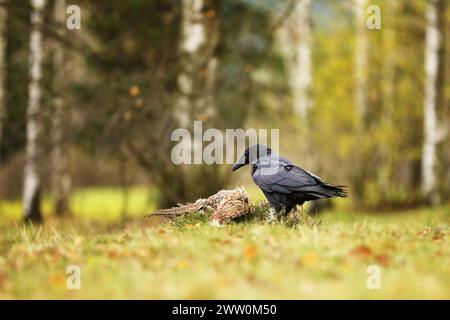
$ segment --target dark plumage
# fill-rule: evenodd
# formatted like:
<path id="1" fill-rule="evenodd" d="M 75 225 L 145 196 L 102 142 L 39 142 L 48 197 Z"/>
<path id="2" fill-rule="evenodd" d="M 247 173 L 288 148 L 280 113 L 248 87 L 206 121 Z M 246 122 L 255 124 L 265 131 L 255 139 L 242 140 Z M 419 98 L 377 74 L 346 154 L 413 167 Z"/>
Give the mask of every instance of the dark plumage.
<path id="1" fill-rule="evenodd" d="M 251 173 L 254 181 L 263 192 L 271 205 L 279 212 L 284 208 L 286 213 L 291 211 L 296 208 L 296 205 L 301 205 L 306 201 L 310 201 L 322 198 L 343 197 L 347 197 L 347 193 L 344 186 L 336 186 L 325 182 L 319 177 L 295 165 L 290 161 L 273 152 L 269 147 L 260 144 L 249 147 L 233 167 L 234 171 L 247 164 L 251 165 Z"/>

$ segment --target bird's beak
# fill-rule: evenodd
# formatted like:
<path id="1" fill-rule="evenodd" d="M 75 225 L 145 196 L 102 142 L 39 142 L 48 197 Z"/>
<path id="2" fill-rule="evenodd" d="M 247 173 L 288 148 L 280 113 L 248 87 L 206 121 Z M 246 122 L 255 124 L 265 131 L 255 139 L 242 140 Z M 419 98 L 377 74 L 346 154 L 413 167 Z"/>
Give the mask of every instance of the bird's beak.
<path id="1" fill-rule="evenodd" d="M 245 164 L 240 163 L 236 162 L 233 166 L 232 171 L 235 171 L 243 166 L 245 166 Z"/>
<path id="2" fill-rule="evenodd" d="M 233 166 L 232 171 L 235 171 L 240 168 L 246 165 L 245 156 L 244 154 Z"/>

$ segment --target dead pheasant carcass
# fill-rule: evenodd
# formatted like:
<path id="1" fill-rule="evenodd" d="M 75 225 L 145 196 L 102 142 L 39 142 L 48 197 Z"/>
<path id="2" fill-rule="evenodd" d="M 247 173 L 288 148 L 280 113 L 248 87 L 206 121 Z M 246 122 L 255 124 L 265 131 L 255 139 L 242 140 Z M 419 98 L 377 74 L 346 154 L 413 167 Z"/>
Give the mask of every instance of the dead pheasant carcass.
<path id="1" fill-rule="evenodd" d="M 206 199 L 200 199 L 193 203 L 180 204 L 176 207 L 168 209 L 162 209 L 152 213 L 148 216 L 164 216 L 173 218 L 182 215 L 191 214 L 200 211 L 206 211 L 211 212 L 210 221 L 212 226 L 219 226 L 228 223 L 232 220 L 249 212 L 249 198 L 246 190 L 242 187 L 231 190 L 222 190 Z"/>

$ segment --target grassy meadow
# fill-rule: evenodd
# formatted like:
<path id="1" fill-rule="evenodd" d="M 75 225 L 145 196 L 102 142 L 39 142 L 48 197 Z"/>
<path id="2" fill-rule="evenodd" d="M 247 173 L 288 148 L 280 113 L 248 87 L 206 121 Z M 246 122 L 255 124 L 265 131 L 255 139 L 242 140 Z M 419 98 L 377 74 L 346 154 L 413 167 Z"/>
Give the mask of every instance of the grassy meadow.
<path id="1" fill-rule="evenodd" d="M 43 226 L 26 226 L 14 221 L 20 213 L 20 203 L 2 203 L 0 209 L 3 216 L 10 210 L 9 221 L 0 225 L 0 299 L 18 298 L 25 299 L 49 298 L 54 299 L 110 298 L 191 299 L 201 298 L 248 299 L 259 298 L 280 299 L 342 298 L 431 299 L 450 299 L 450 255 L 449 236 L 450 206 L 428 209 L 419 209 L 408 212 L 392 212 L 385 215 L 351 212 L 339 209 L 314 218 L 301 216 L 300 223 L 295 228 L 279 222 L 268 226 L 260 216 L 264 213 L 256 209 L 252 216 L 221 228 L 211 228 L 205 215 L 199 214 L 164 223 L 160 218 L 142 218 L 144 214 L 153 209 L 152 198 L 158 196 L 139 188 L 130 190 L 128 219 L 120 221 L 120 197 L 117 190 L 111 189 L 86 190 L 75 193 L 73 201 L 77 219 L 57 220 L 49 217 Z M 66 285 L 67 277 L 66 270 L 69 265 L 78 265 L 81 269 L 81 290 L 69 290 Z M 381 269 L 381 290 L 369 290 L 365 284 L 368 278 L 367 267 L 375 264 Z M 252 200 L 258 199 L 261 195 L 251 190 Z M 50 206 L 48 198 L 45 207 L 48 215 Z"/>

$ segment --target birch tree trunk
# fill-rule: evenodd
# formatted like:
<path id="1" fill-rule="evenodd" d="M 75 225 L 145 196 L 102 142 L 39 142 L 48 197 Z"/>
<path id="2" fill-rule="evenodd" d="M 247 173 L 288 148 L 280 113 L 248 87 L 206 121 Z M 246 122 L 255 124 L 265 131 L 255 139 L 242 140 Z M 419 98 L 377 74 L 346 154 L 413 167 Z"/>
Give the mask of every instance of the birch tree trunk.
<path id="1" fill-rule="evenodd" d="M 295 0 L 290 4 L 291 8 L 289 16 L 284 21 L 279 30 L 279 38 L 284 57 L 292 100 L 292 110 L 299 120 L 298 132 L 298 136 L 301 141 L 298 145 L 298 152 L 304 155 L 303 160 L 305 166 L 311 170 L 317 170 L 316 161 L 313 161 L 314 150 L 311 149 L 311 125 L 310 112 L 312 108 L 312 102 L 311 91 L 312 87 L 311 60 L 312 45 L 311 24 L 311 0 Z"/>
<path id="2" fill-rule="evenodd" d="M 68 73 L 67 72 L 67 53 L 63 45 L 59 42 L 55 40 L 53 45 L 54 86 L 52 128 L 52 182 L 55 205 L 55 213 L 60 216 L 68 215 L 70 213 L 69 200 L 71 185 L 71 178 L 68 169 L 68 161 L 67 138 L 65 132 L 67 125 L 67 112 L 63 95 L 67 90 L 66 86 Z M 66 15 L 66 0 L 56 0 L 54 10 L 54 21 L 61 30 L 60 36 L 64 38 L 66 35 L 65 19 Z"/>
<path id="3" fill-rule="evenodd" d="M 285 20 L 280 30 L 281 45 L 283 49 L 288 73 L 288 81 L 292 97 L 292 104 L 293 110 L 298 119 L 300 124 L 298 134 L 301 141 L 299 144 L 299 152 L 304 155 L 303 160 L 305 167 L 314 171 L 319 171 L 320 162 L 315 160 L 314 155 L 316 150 L 312 148 L 312 126 L 310 114 L 314 106 L 312 95 L 312 54 L 313 40 L 311 24 L 311 0 L 296 0 L 293 4 L 289 17 Z M 317 213 L 321 211 L 323 207 L 329 205 L 328 201 L 313 202 L 309 206 L 308 211 L 312 213 Z"/>
<path id="4" fill-rule="evenodd" d="M 311 49 L 312 45 L 311 24 L 311 0 L 298 0 L 293 7 L 293 10 L 288 19 L 284 22 L 284 26 L 280 29 L 281 33 L 282 45 L 284 49 L 288 68 L 289 84 L 292 93 L 293 101 L 293 109 L 300 119 L 305 121 L 312 106 L 311 91 L 312 74 L 311 76 Z"/>
<path id="5" fill-rule="evenodd" d="M 179 42 L 179 71 L 177 80 L 178 90 L 175 105 L 174 115 L 178 125 L 184 128 L 193 126 L 193 120 L 202 121 L 202 129 L 211 127 L 216 115 L 215 86 L 215 81 L 218 64 L 218 59 L 216 55 L 216 50 L 219 38 L 219 0 L 183 0 L 182 5 L 182 11 L 181 34 Z M 176 168 L 176 178 L 182 186 L 183 191 L 190 199 L 194 196 L 203 195 L 220 185 L 221 176 L 215 167 L 203 164 L 201 148 L 203 143 L 201 135 L 195 135 L 193 143 L 194 152 L 193 163 L 202 165 L 187 169 L 184 165 Z M 205 181 L 202 186 L 198 186 L 198 181 Z M 193 150 L 183 150 L 187 153 Z"/>
<path id="6" fill-rule="evenodd" d="M 214 85 L 217 66 L 217 58 L 215 55 L 215 51 L 218 41 L 218 30 L 217 1 L 213 0 L 184 0 L 182 3 L 182 17 L 181 36 L 179 48 L 180 60 L 180 70 L 177 81 L 178 83 L 178 95 L 176 103 L 175 116 L 180 126 L 187 127 L 195 119 L 206 121 L 212 119 L 215 113 Z"/>
<path id="7" fill-rule="evenodd" d="M 42 76 L 42 62 L 43 56 L 42 35 L 43 11 L 46 1 L 44 0 L 31 0 L 31 24 L 30 47 L 30 73 L 29 96 L 27 115 L 27 130 L 26 155 L 24 173 L 24 192 L 23 196 L 24 216 L 25 220 L 38 222 L 42 220 L 40 195 L 41 183 L 40 160 L 41 146 L 40 148 L 41 120 L 41 102 L 42 90 L 41 86 Z"/>
<path id="8" fill-rule="evenodd" d="M 5 118 L 6 109 L 5 102 L 5 90 L 6 82 L 5 84 L 6 74 L 6 58 L 7 30 L 7 6 L 8 4 L 6 0 L 2 0 L 4 1 L 0 1 L 0 148 L 3 140 L 3 130 Z M 2 160 L 1 148 L 0 151 L 0 164 Z"/>
<path id="9" fill-rule="evenodd" d="M 355 54 L 354 64 L 355 80 L 355 95 L 354 95 L 356 111 L 356 122 L 360 129 L 364 127 L 367 114 L 367 89 L 368 45 L 366 21 L 366 16 L 367 0 L 354 0 L 354 9 L 356 25 Z"/>
<path id="10" fill-rule="evenodd" d="M 437 187 L 437 178 L 436 173 L 438 164 L 437 145 L 439 141 L 438 108 L 442 101 L 444 86 L 443 76 L 444 42 L 444 23 L 445 17 L 444 2 L 447 0 L 428 0 L 426 16 L 427 23 L 426 32 L 425 55 L 425 87 L 424 110 L 424 139 L 422 153 L 422 194 L 425 199 L 434 204 L 439 201 L 439 197 Z"/>

